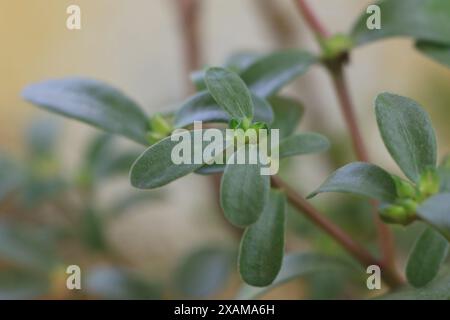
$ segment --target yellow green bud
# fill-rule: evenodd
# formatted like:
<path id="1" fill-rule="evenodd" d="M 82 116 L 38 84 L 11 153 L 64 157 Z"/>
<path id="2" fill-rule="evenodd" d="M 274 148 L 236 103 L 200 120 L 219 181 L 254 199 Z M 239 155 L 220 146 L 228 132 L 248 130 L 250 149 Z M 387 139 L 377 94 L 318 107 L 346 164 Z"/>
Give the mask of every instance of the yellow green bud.
<path id="1" fill-rule="evenodd" d="M 436 170 L 432 169 L 430 169 L 423 172 L 419 180 L 418 186 L 420 194 L 421 194 L 422 198 L 426 198 L 427 197 L 435 194 L 439 192 L 440 184 L 439 177 L 437 174 Z"/>
<path id="2" fill-rule="evenodd" d="M 150 123 L 150 128 L 152 132 L 158 133 L 162 135 L 167 136 L 171 133 L 173 129 L 172 127 L 166 119 L 160 114 L 156 114 L 151 118 Z"/>
<path id="3" fill-rule="evenodd" d="M 154 144 L 165 138 L 167 135 L 156 132 L 148 132 L 146 136 L 147 140 L 148 141 L 150 145 Z"/>
<path id="4" fill-rule="evenodd" d="M 416 192 L 417 192 L 414 186 L 408 182 L 403 180 L 400 178 L 396 176 L 392 176 L 395 183 L 398 198 L 409 198 L 414 199 L 416 196 Z"/>
<path id="5" fill-rule="evenodd" d="M 344 34 L 337 34 L 329 38 L 321 41 L 321 45 L 323 52 L 323 58 L 330 59 L 336 57 L 346 52 L 353 47 L 353 42 L 351 38 Z"/>
<path id="6" fill-rule="evenodd" d="M 415 214 L 413 213 L 408 212 L 403 206 L 399 205 L 393 205 L 381 210 L 380 215 L 381 218 L 384 222 L 394 224 L 408 225 L 409 224 L 415 219 Z"/>

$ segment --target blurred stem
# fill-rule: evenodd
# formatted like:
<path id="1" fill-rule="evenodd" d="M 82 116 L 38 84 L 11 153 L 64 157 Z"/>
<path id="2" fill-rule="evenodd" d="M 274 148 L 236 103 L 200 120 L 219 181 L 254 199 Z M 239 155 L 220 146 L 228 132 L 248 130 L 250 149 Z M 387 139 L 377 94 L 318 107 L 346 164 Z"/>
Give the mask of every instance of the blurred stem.
<path id="1" fill-rule="evenodd" d="M 333 84 L 339 101 L 344 118 L 351 135 L 355 152 L 359 161 L 369 162 L 369 158 L 358 124 L 355 114 L 344 73 L 344 66 L 346 59 L 338 59 L 336 64 L 333 67 L 333 64 L 328 65 L 328 69 L 332 77 Z M 395 251 L 393 237 L 388 226 L 382 222 L 377 212 L 377 207 L 378 205 L 376 201 L 372 201 L 373 215 L 376 227 L 377 228 L 378 240 L 382 253 L 383 261 L 388 265 L 395 267 Z"/>
<path id="2" fill-rule="evenodd" d="M 359 161 L 368 162 L 369 158 L 368 153 L 365 147 L 354 110 L 344 73 L 344 66 L 348 60 L 348 53 L 344 53 L 331 60 L 323 61 L 332 78 L 334 86 L 346 124 L 350 132 L 355 152 Z M 376 225 L 379 243 L 382 254 L 382 262 L 391 269 L 395 269 L 395 253 L 393 237 L 388 226 L 383 223 L 378 216 L 376 208 L 377 206 L 375 202 L 371 202 L 374 208 L 374 220 Z M 311 9 L 306 0 L 296 0 L 297 4 L 310 28 L 314 31 L 316 37 L 320 44 L 321 40 L 328 38 L 329 34 Z"/>
<path id="3" fill-rule="evenodd" d="M 318 19 L 309 5 L 306 1 L 307 0 L 294 0 L 298 7 L 300 12 L 304 18 L 307 24 L 308 24 L 315 34 L 318 40 L 326 38 L 330 37 L 329 36 L 329 34 L 325 27 L 321 24 L 320 20 Z"/>
<path id="4" fill-rule="evenodd" d="M 368 251 L 363 247 L 357 243 L 344 231 L 338 226 L 324 216 L 316 209 L 304 198 L 278 176 L 272 176 L 271 178 L 272 186 L 284 191 L 290 204 L 307 217 L 315 224 L 321 228 L 334 239 L 365 267 L 372 265 L 378 265 L 383 270 L 382 274 L 383 280 L 392 288 L 400 287 L 404 282 L 401 276 L 397 273 L 396 269 L 388 266 L 383 261 L 379 261 Z"/>
<path id="5" fill-rule="evenodd" d="M 184 46 L 185 67 L 186 81 L 189 93 L 195 93 L 195 87 L 190 79 L 190 73 L 200 67 L 201 63 L 200 45 L 201 43 L 199 35 L 198 23 L 200 0 L 175 0 L 177 3 L 181 20 L 181 29 Z M 215 198 L 215 202 L 219 211 L 222 212 L 222 209 L 220 205 L 220 192 L 221 174 L 214 174 L 209 178 Z M 229 227 L 231 234 L 237 238 L 241 237 L 242 232 L 237 228 L 228 223 L 224 224 Z"/>
<path id="6" fill-rule="evenodd" d="M 176 0 L 180 14 L 182 38 L 184 49 L 184 54 L 186 73 L 186 80 L 190 93 L 195 89 L 189 78 L 190 72 L 191 72 L 199 68 L 201 59 L 200 54 L 200 42 L 198 34 L 198 16 L 199 0 Z"/>

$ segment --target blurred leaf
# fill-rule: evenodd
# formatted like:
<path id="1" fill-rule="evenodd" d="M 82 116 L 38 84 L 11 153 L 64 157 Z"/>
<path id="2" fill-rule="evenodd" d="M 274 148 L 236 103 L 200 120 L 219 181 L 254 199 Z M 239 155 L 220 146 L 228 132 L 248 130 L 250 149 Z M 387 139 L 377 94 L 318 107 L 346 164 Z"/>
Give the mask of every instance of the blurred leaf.
<path id="1" fill-rule="evenodd" d="M 268 200 L 270 187 L 270 177 L 267 175 L 261 175 L 261 163 L 251 164 L 246 160 L 246 164 L 235 164 L 237 159 L 243 155 L 247 156 L 251 151 L 251 149 L 255 150 L 256 145 L 247 145 L 247 147 L 241 147 L 230 157 L 221 180 L 220 197 L 220 201 L 226 217 L 231 223 L 237 226 L 242 227 L 248 226 L 256 222 L 260 216 Z"/>
<path id="2" fill-rule="evenodd" d="M 441 166 L 438 169 L 438 174 L 440 182 L 440 192 L 444 193 L 446 192 L 450 192 L 450 168 L 449 168 Z"/>
<path id="3" fill-rule="evenodd" d="M 442 44 L 424 41 L 420 41 L 416 44 L 416 48 L 421 52 L 432 59 L 450 68 L 450 44 Z"/>
<path id="4" fill-rule="evenodd" d="M 280 138 L 286 137 L 290 135 L 294 132 L 298 125 L 302 117 L 304 112 L 304 108 L 302 104 L 294 99 L 286 97 L 278 96 L 274 96 L 268 99 L 271 105 L 274 113 L 274 120 L 270 128 L 275 128 L 280 130 Z"/>
<path id="5" fill-rule="evenodd" d="M 221 173 L 224 171 L 226 166 L 223 164 L 213 164 L 209 165 L 205 165 L 200 168 L 194 172 L 196 173 L 204 175 L 208 175 L 212 174 Z"/>
<path id="6" fill-rule="evenodd" d="M 204 80 L 205 74 L 205 70 L 201 69 L 203 70 L 196 70 L 190 73 L 190 78 L 193 83 L 194 84 L 197 91 L 207 90 L 206 85 Z"/>
<path id="7" fill-rule="evenodd" d="M 417 182 L 421 174 L 425 169 L 436 166 L 437 158 L 437 149 L 435 133 L 428 115 L 419 104 L 408 98 L 388 93 L 382 93 L 376 99 L 375 104 L 375 108 L 378 125 L 385 145 L 393 158 L 408 178 L 415 182 Z"/>
<path id="8" fill-rule="evenodd" d="M 99 182 L 102 178 L 106 178 L 118 174 L 128 174 L 129 171 L 133 163 L 138 157 L 140 153 L 136 151 L 117 151 L 114 142 L 114 136 L 109 134 L 102 134 L 94 137 L 91 141 L 87 149 L 85 159 L 85 163 L 83 167 L 84 173 L 89 175 L 89 180 L 92 182 Z"/>
<path id="9" fill-rule="evenodd" d="M 196 131 L 183 131 L 178 134 L 164 139 L 148 148 L 135 162 L 131 169 L 130 176 L 131 184 L 140 189 L 151 189 L 163 186 L 196 170 L 203 166 L 204 163 L 195 163 L 195 159 L 191 158 L 190 164 L 181 163 L 176 165 L 172 159 L 172 152 L 174 152 L 174 147 L 179 144 L 183 144 L 183 141 L 193 141 L 195 138 Z M 192 158 L 197 152 L 203 154 L 203 149 L 192 152 Z M 174 136 L 179 136 L 180 140 L 171 141 Z M 194 143 L 189 143 L 189 146 L 193 144 L 194 149 L 203 146 L 198 146 Z M 197 134 L 203 134 L 202 130 L 197 130 Z M 211 159 L 202 159 L 207 162 Z"/>
<path id="10" fill-rule="evenodd" d="M 422 234 L 415 244 L 409 256 L 408 263 L 406 269 L 406 274 L 409 283 L 415 287 L 423 287 L 431 281 L 437 276 L 441 265 L 447 256 L 449 244 L 447 240 L 441 235 L 432 229 L 428 227 Z"/>
<path id="11" fill-rule="evenodd" d="M 379 200 L 390 203 L 396 200 L 396 186 L 390 174 L 377 166 L 368 163 L 358 162 L 354 162 L 343 167 L 334 172 L 318 189 L 308 196 L 309 199 L 320 193 L 329 192 L 334 192 L 351 193 Z"/>
<path id="12" fill-rule="evenodd" d="M 374 3 L 380 7 L 382 25 L 381 29 L 370 30 L 367 26 L 367 20 L 370 15 L 365 13 L 361 15 L 353 29 L 352 35 L 358 45 L 364 44 L 384 38 L 402 36 L 411 37 L 415 39 L 446 43 L 450 44 L 450 2 L 446 0 L 385 0 Z"/>
<path id="13" fill-rule="evenodd" d="M 255 53 L 249 52 L 239 52 L 231 55 L 226 61 L 224 67 L 233 71 L 239 74 L 243 71 L 257 59 L 259 55 Z M 191 73 L 190 77 L 195 86 L 198 91 L 206 90 L 207 88 L 204 80 L 206 72 L 203 68 L 203 70 L 197 70 Z"/>
<path id="14" fill-rule="evenodd" d="M 49 283 L 48 278 L 41 275 L 15 270 L 7 270 L 9 269 L 0 271 L 0 300 L 15 300 L 34 299 L 41 298 L 48 293 L 49 287 Z"/>
<path id="15" fill-rule="evenodd" d="M 10 159 L 7 155 L 0 151 L 0 203 L 8 194 L 20 187 L 24 179 L 24 174 L 19 166 L 15 163 L 13 159 Z"/>
<path id="16" fill-rule="evenodd" d="M 219 247 L 214 247 L 208 246 L 195 250 L 183 258 L 175 273 L 175 285 L 177 290 L 184 296 L 188 298 L 204 298 L 215 294 L 224 289 L 234 268 L 235 257 L 235 253 L 231 250 Z"/>
<path id="17" fill-rule="evenodd" d="M 304 276 L 308 284 L 308 299 L 315 300 L 321 300 L 342 299 L 345 294 L 345 285 L 349 280 L 349 276 L 345 277 L 345 273 L 336 270 L 331 273 L 321 272 L 308 274 Z"/>
<path id="18" fill-rule="evenodd" d="M 87 272 L 86 288 L 89 294 L 104 299 L 120 300 L 124 299 L 128 300 L 137 299 L 161 299 L 161 292 L 160 287 L 125 269 L 111 267 L 105 266 L 99 267 L 93 268 Z"/>
<path id="19" fill-rule="evenodd" d="M 418 207 L 417 211 L 417 215 L 422 219 L 438 230 L 450 242 L 450 193 L 443 193 L 431 197 Z"/>
<path id="20" fill-rule="evenodd" d="M 229 115 L 220 107 L 208 92 L 200 92 L 188 99 L 176 114 L 174 126 L 178 128 L 185 127 L 193 124 L 194 121 L 211 122 L 224 122 L 228 123 L 231 119 Z M 254 120 L 269 124 L 272 123 L 274 115 L 271 106 L 267 101 L 252 94 L 252 99 L 254 107 Z"/>
<path id="21" fill-rule="evenodd" d="M 41 272 L 45 273 L 55 266 L 57 262 L 51 240 L 48 234 L 45 230 L 40 230 L 38 231 L 27 228 L 20 227 L 10 224 L 4 223 L 0 223 L 0 260 L 17 265 L 21 267 L 28 268 L 36 272 Z"/>
<path id="22" fill-rule="evenodd" d="M 258 59 L 245 70 L 241 76 L 244 81 L 252 92 L 261 97 L 267 97 L 271 96 L 297 77 L 305 73 L 311 65 L 317 61 L 316 57 L 309 53 L 304 51 L 293 49 L 277 52 Z"/>
<path id="23" fill-rule="evenodd" d="M 450 300 L 450 273 L 448 272 L 437 278 L 427 285 L 421 288 L 415 288 L 407 287 L 395 292 L 390 293 L 378 298 L 385 300 Z"/>
<path id="24" fill-rule="evenodd" d="M 243 280 L 247 283 L 251 285 L 260 287 L 270 285 L 277 276 L 280 270 L 283 258 L 284 252 L 286 201 L 284 194 L 278 191 L 271 191 L 266 205 L 257 222 L 247 228 L 242 238 L 241 243 L 239 257 L 239 270 Z"/>
<path id="25" fill-rule="evenodd" d="M 216 67 L 208 69 L 205 77 L 205 81 L 209 92 L 220 107 L 222 107 L 233 119 L 252 119 L 254 110 L 253 103 L 250 92 L 242 79 L 234 72 L 221 68 Z"/>
<path id="26" fill-rule="evenodd" d="M 82 78 L 66 78 L 57 80 L 50 80 L 31 85 L 25 88 L 22 93 L 23 97 L 28 101 L 41 107 L 49 110 L 87 123 L 109 132 L 122 135 L 144 145 L 148 144 L 145 137 L 148 129 L 148 118 L 136 103 L 127 97 L 121 92 L 114 88 L 102 82 L 90 79 Z"/>
<path id="27" fill-rule="evenodd" d="M 329 148 L 330 144 L 328 140 L 325 136 L 315 133 L 303 133 L 290 136 L 285 138 L 280 141 L 279 150 L 279 154 L 280 158 L 290 157 L 291 156 L 308 154 L 319 153 L 325 151 Z"/>
<path id="28" fill-rule="evenodd" d="M 262 287 L 253 287 L 248 285 L 244 285 L 238 294 L 237 299 L 254 299 L 260 296 L 274 288 L 291 280 L 298 277 L 317 272 L 334 272 L 348 266 L 344 261 L 334 257 L 324 256 L 319 254 L 309 253 L 299 253 L 288 255 L 284 258 L 280 272 L 276 278 L 270 286 Z"/>
<path id="29" fill-rule="evenodd" d="M 31 156 L 47 156 L 52 154 L 54 150 L 56 144 L 59 131 L 59 125 L 54 121 L 47 119 L 40 119 L 32 122 L 26 133 L 26 140 L 28 148 Z"/>
<path id="30" fill-rule="evenodd" d="M 102 251 L 107 248 L 107 244 L 105 234 L 104 225 L 104 221 L 94 209 L 88 207 L 82 212 L 80 228 L 81 234 L 81 239 L 86 246 L 91 249 L 95 251 Z"/>
<path id="31" fill-rule="evenodd" d="M 50 199 L 53 199 L 60 194 L 65 191 L 67 187 L 67 183 L 60 177 L 41 177 L 31 174 L 25 181 L 24 187 L 21 196 L 21 200 L 23 205 L 27 208 L 31 208 L 36 207 L 41 204 Z"/>
<path id="32" fill-rule="evenodd" d="M 108 216 L 118 216 L 123 213 L 124 213 L 130 208 L 141 203 L 150 201 L 155 200 L 161 200 L 162 196 L 160 192 L 154 192 L 142 191 L 138 190 L 137 192 L 134 192 L 123 197 L 115 200 L 114 204 L 108 211 Z"/>
<path id="33" fill-rule="evenodd" d="M 238 73 L 240 73 L 245 70 L 251 65 L 258 59 L 260 55 L 256 53 L 252 52 L 239 52 L 234 54 L 233 54 L 226 60 L 225 67 L 226 67 Z"/>

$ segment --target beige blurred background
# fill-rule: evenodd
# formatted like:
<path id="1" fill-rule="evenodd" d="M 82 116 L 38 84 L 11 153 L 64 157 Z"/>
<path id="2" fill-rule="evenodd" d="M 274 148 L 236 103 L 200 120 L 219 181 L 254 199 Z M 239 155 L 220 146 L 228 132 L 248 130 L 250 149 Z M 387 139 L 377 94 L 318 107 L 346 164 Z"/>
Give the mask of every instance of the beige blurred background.
<path id="1" fill-rule="evenodd" d="M 176 106 L 187 94 L 184 52 L 177 0 L 0 0 L 0 149 L 19 155 L 23 153 L 22 135 L 31 118 L 50 115 L 20 100 L 20 91 L 27 84 L 44 79 L 75 75 L 80 75 L 98 78 L 122 89 L 142 105 L 150 113 Z M 372 102 L 377 92 L 388 91 L 409 96 L 421 102 L 431 114 L 437 128 L 441 156 L 448 152 L 450 94 L 450 71 L 415 52 L 410 41 L 393 39 L 354 50 L 348 72 L 352 94 L 373 162 L 399 172 L 384 148 L 378 134 L 373 113 Z M 212 215 L 209 210 L 214 205 L 208 181 L 200 176 L 190 176 L 166 187 L 169 195 L 167 201 L 135 208 L 133 213 L 119 219 L 110 230 L 110 238 L 130 259 L 143 264 L 154 272 L 167 276 L 180 254 L 200 243 L 231 241 L 232 236 L 217 214 Z M 317 47 L 291 0 L 200 0 L 200 36 L 202 64 L 219 64 L 232 52 L 246 50 L 267 52 L 285 47 L 300 47 L 315 51 Z M 286 90 L 291 94 L 303 100 L 307 108 L 306 115 L 301 128 L 345 137 L 346 133 L 329 79 L 323 69 L 315 67 Z M 345 32 L 370 1 L 356 0 L 316 0 L 310 2 L 329 29 L 335 32 Z M 64 133 L 59 143 L 68 172 L 79 161 L 80 151 L 94 130 L 75 121 L 63 120 Z M 290 180 L 303 192 L 312 191 L 333 169 L 319 155 L 300 159 Z M 82 12 L 82 31 L 69 31 L 66 27 L 66 8 L 71 4 L 80 5 Z M 130 187 L 122 181 L 103 191 L 104 202 Z"/>

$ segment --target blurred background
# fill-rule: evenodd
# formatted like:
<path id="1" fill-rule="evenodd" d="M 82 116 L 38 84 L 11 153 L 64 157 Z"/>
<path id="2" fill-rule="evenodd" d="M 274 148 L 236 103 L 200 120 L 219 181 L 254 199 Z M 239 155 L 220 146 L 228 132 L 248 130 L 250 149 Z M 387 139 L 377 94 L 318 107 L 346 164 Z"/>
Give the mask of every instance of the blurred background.
<path id="1" fill-rule="evenodd" d="M 241 284 L 234 264 L 241 231 L 230 226 L 222 217 L 210 179 L 193 174 L 156 191 L 146 192 L 135 190 L 128 183 L 128 168 L 143 148 L 120 138 L 107 136 L 83 124 L 52 115 L 23 101 L 20 96 L 21 89 L 28 84 L 45 79 L 79 75 L 100 79 L 124 91 L 150 113 L 175 109 L 192 89 L 188 80 L 189 71 L 209 65 L 220 65 L 231 54 L 244 51 L 266 53 L 284 48 L 299 47 L 316 52 L 318 48 L 292 0 L 57 0 L 0 0 L 0 84 L 0 298 L 233 298 Z M 450 71 L 414 51 L 412 41 L 392 39 L 356 49 L 353 53 L 347 74 L 358 117 L 373 162 L 401 175 L 385 149 L 379 136 L 373 112 L 373 99 L 380 92 L 389 91 L 410 97 L 420 102 L 430 114 L 437 131 L 441 158 L 449 151 Z M 301 157 L 283 163 L 282 175 L 304 195 L 317 187 L 330 172 L 354 158 L 330 79 L 321 67 L 317 66 L 285 89 L 287 93 L 302 100 L 307 108 L 299 130 L 313 130 L 329 136 L 334 147 L 325 155 Z M 375 250 L 375 236 L 369 208 L 365 201 L 347 196 L 325 195 L 313 200 L 315 204 L 367 246 Z M 263 297 L 268 298 L 344 298 L 368 294 L 345 276 L 318 273 L 282 286 Z M 312 250 L 347 257 L 336 244 L 292 210 L 289 214 L 288 252 Z M 310 2 L 326 26 L 333 32 L 346 32 L 371 1 L 353 0 L 316 0 Z M 400 267 L 421 226 L 407 229 L 395 228 Z M 72 264 L 81 265 L 84 290 L 70 292 L 65 287 L 65 267 Z M 66 9 L 71 3 L 81 6 L 82 29 L 70 31 L 66 27 Z"/>

